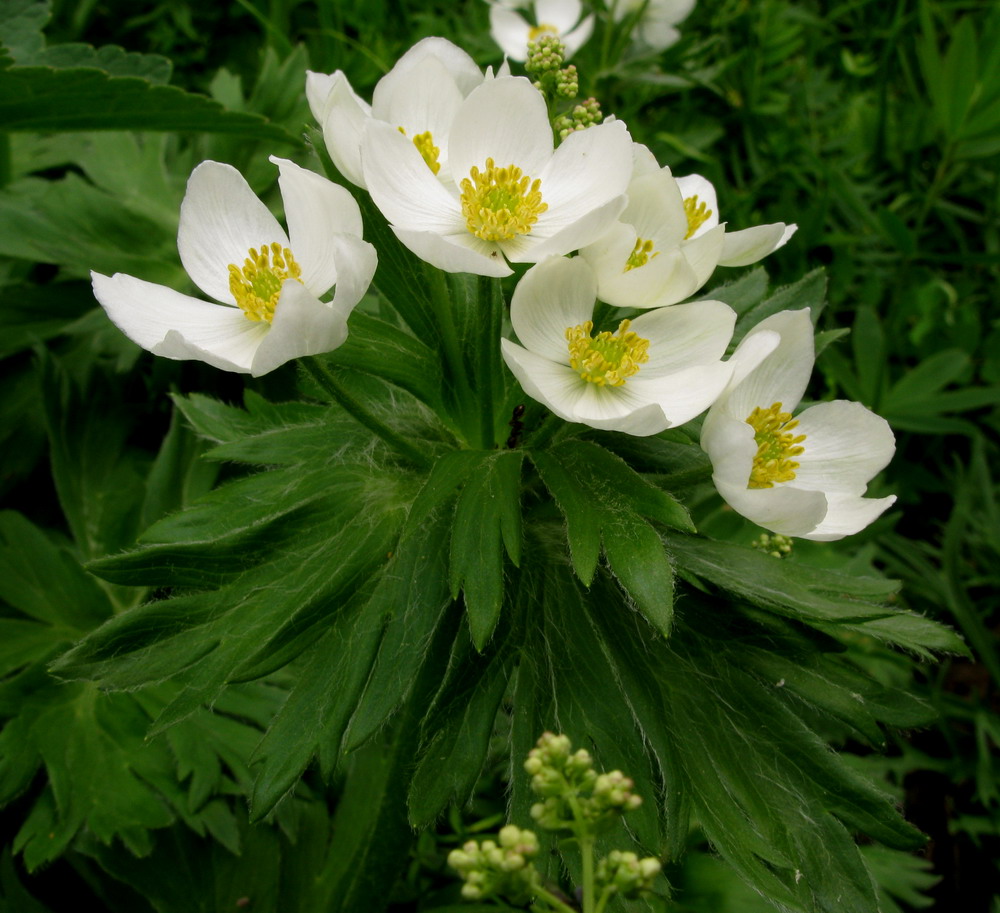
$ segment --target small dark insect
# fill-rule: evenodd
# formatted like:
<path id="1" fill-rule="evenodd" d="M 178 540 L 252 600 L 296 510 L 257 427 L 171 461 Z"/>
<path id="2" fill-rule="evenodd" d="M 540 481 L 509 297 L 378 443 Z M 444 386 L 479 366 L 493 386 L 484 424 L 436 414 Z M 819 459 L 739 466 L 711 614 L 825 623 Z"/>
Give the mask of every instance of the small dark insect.
<path id="1" fill-rule="evenodd" d="M 507 449 L 514 449 L 519 445 L 523 430 L 523 423 L 521 419 L 525 411 L 525 404 L 518 404 L 513 410 L 511 419 L 508 423 L 512 431 L 506 442 Z"/>

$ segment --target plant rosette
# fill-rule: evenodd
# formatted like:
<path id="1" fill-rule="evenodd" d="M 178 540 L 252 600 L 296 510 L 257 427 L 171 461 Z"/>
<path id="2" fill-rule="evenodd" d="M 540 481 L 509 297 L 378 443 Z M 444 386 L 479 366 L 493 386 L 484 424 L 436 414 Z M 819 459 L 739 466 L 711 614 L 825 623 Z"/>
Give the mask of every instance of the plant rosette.
<path id="1" fill-rule="evenodd" d="M 442 181 L 449 182 L 451 173 L 447 156 L 448 136 L 455 116 L 463 101 L 473 89 L 492 76 L 491 69 L 485 75 L 465 51 L 442 37 L 428 37 L 411 47 L 376 85 L 370 105 L 357 95 L 343 71 L 327 74 L 307 72 L 306 93 L 314 118 L 321 127 L 326 147 L 339 172 L 355 185 L 366 188 L 361 159 L 361 144 L 367 123 L 375 119 L 387 124 L 407 138 L 419 152 L 429 170 Z M 499 72 L 506 75 L 510 69 L 505 62 Z"/>
<path id="2" fill-rule="evenodd" d="M 597 290 L 595 276 L 586 261 L 580 258 L 552 258 L 530 269 L 516 287 L 511 304 L 511 323 L 521 345 L 506 339 L 501 341 L 503 358 L 525 392 L 564 420 L 645 437 L 687 422 L 708 408 L 730 381 L 733 365 L 721 360 L 733 333 L 735 313 L 719 301 L 702 301 L 651 311 L 631 321 L 622 320 L 615 331 L 595 333 L 592 322 Z M 772 334 L 759 337 L 764 343 Z"/>
<path id="3" fill-rule="evenodd" d="M 821 541 L 832 541 L 857 532 L 870 524 L 896 501 L 895 495 L 876 499 L 863 497 L 869 481 L 888 464 L 894 453 L 894 438 L 887 422 L 857 402 L 837 401 L 816 404 L 791 417 L 806 389 L 814 362 L 813 329 L 808 309 L 781 312 L 764 320 L 748 334 L 731 358 L 735 368 L 731 383 L 709 410 L 703 425 L 701 444 L 713 463 L 713 479 L 720 494 L 735 511 L 766 529 L 783 535 Z M 777 334 L 780 341 L 761 361 L 757 339 L 762 333 Z"/>
<path id="4" fill-rule="evenodd" d="M 348 338 L 347 318 L 369 287 L 377 262 L 376 250 L 361 238 L 362 224 L 359 207 L 347 190 L 285 159 L 270 158 L 279 167 L 279 184 L 289 228 L 287 233 L 235 168 L 218 162 L 204 161 L 192 171 L 180 212 L 178 248 L 182 264 L 195 284 L 218 303 L 211 303 L 128 275 L 92 273 L 94 294 L 112 320 L 131 340 L 156 355 L 178 360 L 197 359 L 224 370 L 260 376 L 295 358 L 332 351 Z M 319 299 L 335 286 L 332 302 Z"/>
<path id="5" fill-rule="evenodd" d="M 591 14 L 582 18 L 583 9 L 580 0 L 537 0 L 529 4 L 514 4 L 513 6 L 531 6 L 536 24 L 534 26 L 511 6 L 499 3 L 491 3 L 490 14 L 490 33 L 507 58 L 523 63 L 527 58 L 527 44 L 544 35 L 552 35 L 560 39 L 565 48 L 565 59 L 569 59 L 592 35 L 595 15 Z"/>
<path id="6" fill-rule="evenodd" d="M 605 233 L 626 205 L 625 193 L 632 171 L 631 140 L 623 122 L 604 123 L 572 134 L 555 149 L 544 96 L 524 77 L 496 77 L 473 90 L 456 113 L 446 145 L 455 186 L 449 188 L 435 177 L 412 142 L 387 123 L 370 120 L 362 146 L 362 162 L 368 191 L 401 242 L 417 256 L 442 270 L 498 277 L 512 273 L 506 261 L 535 263 L 549 256 L 565 254 L 591 243 Z"/>

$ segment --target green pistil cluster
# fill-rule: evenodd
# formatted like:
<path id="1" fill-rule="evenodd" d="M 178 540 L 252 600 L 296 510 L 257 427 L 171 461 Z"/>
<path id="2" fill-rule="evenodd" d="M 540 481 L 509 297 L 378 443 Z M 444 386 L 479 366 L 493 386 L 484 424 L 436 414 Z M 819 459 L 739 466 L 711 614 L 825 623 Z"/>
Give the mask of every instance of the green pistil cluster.
<path id="1" fill-rule="evenodd" d="M 569 113 L 555 118 L 553 126 L 560 140 L 564 140 L 573 132 L 601 123 L 604 119 L 599 102 L 592 97 L 575 106 Z"/>
<path id="2" fill-rule="evenodd" d="M 780 558 L 785 557 L 791 553 L 794 541 L 790 538 L 779 534 L 773 534 L 763 533 L 751 543 L 752 547 L 765 553 L 774 558 Z"/>

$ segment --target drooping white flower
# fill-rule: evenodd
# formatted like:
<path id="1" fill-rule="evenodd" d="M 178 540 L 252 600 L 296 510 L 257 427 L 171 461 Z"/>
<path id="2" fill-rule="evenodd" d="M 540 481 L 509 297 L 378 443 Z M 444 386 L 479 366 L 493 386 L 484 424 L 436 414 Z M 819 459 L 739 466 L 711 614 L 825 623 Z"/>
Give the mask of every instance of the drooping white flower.
<path id="1" fill-rule="evenodd" d="M 636 143 L 634 148 L 634 171 L 628 190 L 629 202 L 616 224 L 601 239 L 581 251 L 597 272 L 600 298 L 612 305 L 643 308 L 669 305 L 687 298 L 705 284 L 717 266 L 740 266 L 752 263 L 784 244 L 797 228 L 779 223 L 729 233 L 719 220 L 716 196 L 713 186 L 699 175 L 675 179 L 668 168 L 660 168 L 649 149 Z"/>
<path id="2" fill-rule="evenodd" d="M 511 321 L 521 345 L 505 339 L 501 342 L 503 357 L 525 392 L 565 420 L 644 437 L 686 422 L 708 408 L 729 382 L 733 365 L 721 360 L 734 329 L 735 313 L 720 301 L 702 301 L 648 312 L 632 321 L 623 320 L 614 331 L 595 332 L 592 324 L 597 285 L 592 270 L 582 257 L 549 259 L 531 268 L 516 286 L 511 305 Z"/>
<path id="3" fill-rule="evenodd" d="M 873 499 L 863 497 L 867 484 L 890 460 L 894 452 L 894 437 L 886 421 L 856 402 L 836 401 L 813 405 L 793 419 L 793 413 L 805 391 L 814 361 L 813 331 L 808 309 L 778 313 L 762 321 L 741 343 L 731 360 L 736 365 L 732 382 L 707 413 L 700 442 L 712 460 L 714 483 L 731 508 L 764 528 L 783 535 L 822 541 L 836 540 L 865 528 L 895 502 L 895 496 Z M 780 338 L 775 348 L 762 360 L 755 338 L 776 333 Z"/>
<path id="4" fill-rule="evenodd" d="M 363 169 L 370 194 L 402 242 L 420 258 L 446 271 L 503 277 L 511 272 L 505 261 L 536 262 L 550 255 L 562 255 L 591 243 L 607 231 L 626 203 L 624 194 L 631 172 L 631 141 L 623 122 L 609 122 L 571 134 L 555 151 L 545 102 L 540 92 L 524 77 L 498 77 L 475 88 L 459 108 L 451 128 L 447 154 L 455 184 L 449 188 L 432 175 L 414 145 L 390 125 L 371 120 L 362 145 Z"/>
<path id="5" fill-rule="evenodd" d="M 112 320 L 133 342 L 154 353 L 171 359 L 197 359 L 222 369 L 260 376 L 297 357 L 332 351 L 347 339 L 347 318 L 368 288 L 378 262 L 374 248 L 361 239 L 361 211 L 347 190 L 285 159 L 270 158 L 279 168 L 279 184 L 289 229 L 287 233 L 234 167 L 211 161 L 203 162 L 192 172 L 181 208 L 178 241 L 180 260 L 196 286 L 220 304 L 210 303 L 122 273 L 110 277 L 92 272 L 94 293 Z M 335 285 L 332 302 L 319 300 Z"/>
<path id="6" fill-rule="evenodd" d="M 629 15 L 641 10 L 633 32 L 636 43 L 656 51 L 662 51 L 676 43 L 680 38 L 680 32 L 675 26 L 686 18 L 695 7 L 695 0 L 613 0 L 610 4 L 614 20 L 620 22 Z"/>
<path id="7" fill-rule="evenodd" d="M 356 94 L 342 70 L 327 74 L 307 72 L 306 93 L 314 117 L 322 128 L 327 149 L 338 170 L 355 185 L 365 187 L 360 148 L 366 125 L 372 119 L 381 121 L 400 131 L 419 151 L 430 171 L 446 182 L 450 175 L 447 158 L 447 139 L 455 114 L 465 97 L 487 78 L 465 51 L 443 38 L 429 36 L 411 47 L 376 85 L 371 106 Z M 500 72 L 509 72 L 505 63 Z"/>
<path id="8" fill-rule="evenodd" d="M 570 58 L 591 36 L 594 24 L 594 14 L 581 18 L 583 10 L 580 0 L 535 0 L 525 3 L 514 3 L 513 6 L 531 7 L 536 24 L 532 25 L 509 4 L 491 3 L 490 14 L 490 31 L 493 38 L 508 58 L 521 62 L 527 60 L 527 43 L 547 34 L 557 36 L 566 48 L 566 59 Z"/>

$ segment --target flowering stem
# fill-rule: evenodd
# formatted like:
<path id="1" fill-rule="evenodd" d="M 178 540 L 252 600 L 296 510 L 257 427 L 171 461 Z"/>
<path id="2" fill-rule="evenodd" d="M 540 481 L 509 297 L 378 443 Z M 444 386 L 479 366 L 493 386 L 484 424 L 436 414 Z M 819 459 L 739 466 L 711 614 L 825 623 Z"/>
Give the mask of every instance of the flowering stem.
<path id="1" fill-rule="evenodd" d="M 538 884 L 534 889 L 538 897 L 542 898 L 554 909 L 566 913 L 578 913 L 574 909 L 562 901 L 556 896 Z"/>
<path id="2" fill-rule="evenodd" d="M 428 455 L 419 450 L 409 441 L 386 425 L 367 409 L 346 389 L 324 363 L 315 357 L 309 357 L 299 360 L 304 368 L 331 398 L 356 420 L 375 434 L 393 449 L 418 466 L 428 469 L 432 463 Z"/>
<path id="3" fill-rule="evenodd" d="M 496 430 L 495 402 L 499 385 L 499 352 L 503 299 L 498 278 L 479 277 L 478 304 L 487 309 L 486 319 L 482 323 L 482 332 L 477 369 L 477 384 L 480 400 L 481 440 L 483 449 L 491 449 L 495 446 Z"/>
<path id="4" fill-rule="evenodd" d="M 603 913 L 606 905 L 613 893 L 613 889 L 611 885 L 606 885 L 603 889 L 601 894 L 597 902 L 594 913 Z"/>
<path id="5" fill-rule="evenodd" d="M 454 307 L 444 272 L 427 264 L 424 268 L 431 294 L 437 319 L 445 360 L 449 368 L 449 377 L 459 413 L 455 418 L 463 433 L 467 435 L 468 431 L 463 422 L 470 409 L 469 397 L 470 385 L 463 354 L 463 350 L 455 322 Z"/>

